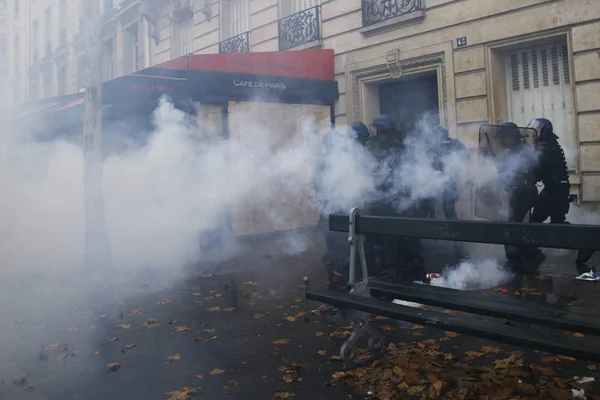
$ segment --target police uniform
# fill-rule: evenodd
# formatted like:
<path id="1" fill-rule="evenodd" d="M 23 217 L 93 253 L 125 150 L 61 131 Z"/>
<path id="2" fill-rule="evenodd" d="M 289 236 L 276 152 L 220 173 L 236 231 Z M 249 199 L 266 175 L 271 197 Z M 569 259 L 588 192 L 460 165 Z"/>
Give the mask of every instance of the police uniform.
<path id="1" fill-rule="evenodd" d="M 512 181 L 507 185 L 508 203 L 508 215 L 507 220 L 510 222 L 522 222 L 527 214 L 534 207 L 537 197 L 537 189 L 535 185 L 535 171 L 534 169 L 536 161 L 535 150 L 523 140 L 517 124 L 509 122 L 502 125 L 503 129 L 500 133 L 508 144 L 508 158 L 517 157 L 522 166 L 514 175 Z M 535 248 L 509 245 L 505 245 L 505 253 L 510 266 L 517 268 L 523 267 L 521 263 L 524 257 L 531 258 L 536 257 L 539 251 Z M 539 258 L 538 261 L 544 261 Z"/>
<path id="2" fill-rule="evenodd" d="M 546 119 L 535 119 L 529 127 L 535 128 L 538 133 L 535 143 L 535 151 L 538 157 L 538 164 L 535 173 L 536 181 L 540 181 L 544 184 L 544 188 L 539 195 L 532 214 L 530 218 L 530 222 L 543 223 L 547 218 L 551 218 L 551 223 L 566 223 L 566 214 L 568 213 L 570 204 L 570 188 L 568 172 L 568 168 L 563 149 L 557 141 L 558 137 L 554 134 L 551 122 Z"/>
<path id="3" fill-rule="evenodd" d="M 415 211 L 411 210 L 401 213 L 396 210 L 394 203 L 403 198 L 409 198 L 409 189 L 396 180 L 394 173 L 402 161 L 402 154 L 405 148 L 404 141 L 400 134 L 396 131 L 392 117 L 388 115 L 383 115 L 375 117 L 371 125 L 377 131 L 376 135 L 368 138 L 365 144 L 366 149 L 372 154 L 377 162 L 375 173 L 375 178 L 377 185 L 377 199 L 368 204 L 365 211 L 366 214 L 381 216 L 414 216 Z M 385 236 L 383 240 L 383 247 L 382 266 L 391 277 L 396 277 L 400 274 L 409 279 L 420 278 L 424 274 L 421 255 L 420 240 L 412 238 L 404 238 L 396 236 Z"/>

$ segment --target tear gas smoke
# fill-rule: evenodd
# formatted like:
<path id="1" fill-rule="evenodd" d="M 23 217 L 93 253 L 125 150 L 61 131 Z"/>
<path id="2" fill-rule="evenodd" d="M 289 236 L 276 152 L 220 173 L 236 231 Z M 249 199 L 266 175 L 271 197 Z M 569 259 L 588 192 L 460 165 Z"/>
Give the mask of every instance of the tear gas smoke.
<path id="1" fill-rule="evenodd" d="M 466 260 L 453 267 L 446 267 L 442 273 L 440 278 L 435 278 L 431 280 L 431 285 L 461 290 L 480 290 L 492 288 L 510 281 L 515 275 L 494 259 L 487 259 L 485 260 Z"/>

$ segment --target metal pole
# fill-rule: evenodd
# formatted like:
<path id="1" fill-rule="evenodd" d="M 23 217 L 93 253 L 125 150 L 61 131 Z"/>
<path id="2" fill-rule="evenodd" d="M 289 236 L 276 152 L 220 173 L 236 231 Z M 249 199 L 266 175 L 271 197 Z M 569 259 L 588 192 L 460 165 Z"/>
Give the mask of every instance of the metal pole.
<path id="1" fill-rule="evenodd" d="M 110 246 L 106 224 L 103 191 L 102 117 L 102 37 L 99 4 L 99 0 L 84 0 L 84 13 L 87 27 L 86 38 L 87 42 L 85 104 L 85 115 L 83 127 L 84 168 L 85 244 L 85 268 L 94 271 L 110 267 L 112 262 Z"/>

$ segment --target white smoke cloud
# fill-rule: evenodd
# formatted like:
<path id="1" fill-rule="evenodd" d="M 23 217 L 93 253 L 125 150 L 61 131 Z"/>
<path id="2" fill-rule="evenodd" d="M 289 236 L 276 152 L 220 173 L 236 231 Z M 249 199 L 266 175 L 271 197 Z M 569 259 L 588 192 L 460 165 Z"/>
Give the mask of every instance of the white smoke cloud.
<path id="1" fill-rule="evenodd" d="M 453 267 L 446 267 L 442 273 L 440 278 L 435 278 L 431 280 L 431 285 L 461 290 L 480 290 L 492 288 L 509 282 L 515 275 L 507 269 L 495 259 L 485 259 L 483 260 L 466 260 Z"/>

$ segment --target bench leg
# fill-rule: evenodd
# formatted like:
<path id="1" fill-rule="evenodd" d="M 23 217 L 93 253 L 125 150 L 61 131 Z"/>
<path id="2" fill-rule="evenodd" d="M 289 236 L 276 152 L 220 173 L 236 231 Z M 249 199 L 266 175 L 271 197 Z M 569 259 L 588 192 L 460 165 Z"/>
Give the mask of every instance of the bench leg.
<path id="1" fill-rule="evenodd" d="M 349 338 L 345 341 L 340 350 L 340 356 L 344 363 L 346 368 L 351 368 L 355 365 L 355 361 L 358 354 L 358 342 L 361 338 L 366 337 L 368 341 L 368 348 L 373 352 L 375 357 L 385 349 L 385 339 L 383 335 L 371 328 L 370 323 L 370 314 L 354 312 L 353 319 L 353 331 Z"/>

